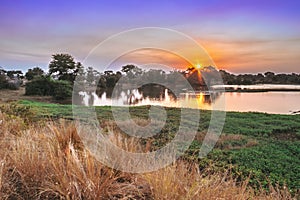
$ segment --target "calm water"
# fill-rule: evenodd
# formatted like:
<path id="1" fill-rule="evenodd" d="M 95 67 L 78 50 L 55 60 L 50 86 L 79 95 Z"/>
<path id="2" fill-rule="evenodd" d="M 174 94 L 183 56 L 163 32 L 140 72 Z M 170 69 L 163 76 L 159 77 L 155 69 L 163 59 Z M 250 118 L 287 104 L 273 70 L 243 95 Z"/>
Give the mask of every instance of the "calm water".
<path id="1" fill-rule="evenodd" d="M 244 112 L 248 111 L 263 112 L 279 114 L 291 114 L 291 112 L 300 110 L 300 92 L 269 92 L 247 93 L 229 92 L 221 95 L 225 100 L 225 111 L 235 111 Z M 219 100 L 218 98 L 213 104 L 217 103 Z"/>
<path id="2" fill-rule="evenodd" d="M 143 98 L 145 97 L 136 90 L 134 91 L 129 91 L 122 93 L 118 99 L 114 99 L 106 98 L 105 92 L 100 98 L 95 94 L 92 95 L 94 99 L 94 106 L 107 105 L 116 105 L 120 106 L 125 105 L 158 105 L 172 107 L 182 107 L 206 109 L 211 110 L 211 109 L 220 110 L 231 111 L 246 112 L 250 111 L 255 112 L 262 112 L 278 114 L 291 114 L 295 111 L 300 111 L 300 92 L 251 92 L 242 93 L 236 92 L 214 93 L 210 94 L 202 93 L 192 94 L 186 93 L 182 93 L 178 99 L 174 99 L 168 95 L 167 89 L 160 99 Z M 84 102 L 87 102 L 89 97 L 85 97 Z M 128 95 L 131 99 L 129 100 Z"/>
<path id="3" fill-rule="evenodd" d="M 176 101 L 163 101 L 155 103 L 161 105 L 175 107 L 181 107 L 198 108 L 211 110 L 211 109 L 231 111 L 246 112 L 250 111 L 255 112 L 262 112 L 278 114 L 290 114 L 294 111 L 300 111 L 300 92 L 267 92 L 249 93 L 227 92 L 221 94 L 213 100 L 209 102 L 210 97 L 202 94 L 196 95 L 187 95 L 183 98 Z M 151 103 L 143 102 L 139 105 Z"/>

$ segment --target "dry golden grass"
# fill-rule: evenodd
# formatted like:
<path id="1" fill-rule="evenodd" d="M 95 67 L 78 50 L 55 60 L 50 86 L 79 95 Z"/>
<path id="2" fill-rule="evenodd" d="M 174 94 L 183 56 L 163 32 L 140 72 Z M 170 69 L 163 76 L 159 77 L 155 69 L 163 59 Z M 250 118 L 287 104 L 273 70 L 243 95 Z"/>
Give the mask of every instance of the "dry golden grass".
<path id="1" fill-rule="evenodd" d="M 9 134 L 10 129 L 5 128 L 12 126 L 16 127 L 16 121 L 7 121 L 7 117 L 2 115 L 0 118 L 7 126 L 1 128 L 1 164 L 1 198 L 6 199 L 103 199 L 126 198 L 130 197 L 135 198 L 143 198 L 149 190 L 146 191 L 135 176 L 117 171 L 104 166 L 92 157 L 84 148 L 76 132 L 75 126 L 62 122 L 61 124 L 49 123 L 43 127 L 31 127 L 27 130 L 21 129 L 19 134 Z"/>
<path id="2" fill-rule="evenodd" d="M 248 180 L 238 184 L 230 175 L 226 173 L 212 174 L 203 176 L 199 171 L 197 165 L 179 161 L 170 166 L 151 173 L 140 175 L 147 181 L 150 186 L 154 199 L 209 199 L 225 199 L 223 200 L 232 199 L 237 199 L 241 200 L 246 199 L 266 199 L 271 200 L 282 199 L 293 199 L 287 190 L 279 190 L 278 188 L 270 187 L 270 193 L 267 194 L 264 190 L 256 191 L 249 187 L 248 186 Z"/>
<path id="3" fill-rule="evenodd" d="M 271 188 L 271 193 L 267 194 L 261 190 L 258 195 L 251 188 L 247 187 L 247 182 L 238 183 L 227 174 L 212 174 L 204 177 L 198 170 L 196 164 L 179 161 L 170 166 L 154 172 L 142 174 L 134 174 L 126 173 L 112 169 L 103 165 L 94 158 L 85 148 L 82 143 L 75 127 L 72 123 L 63 121 L 59 122 L 47 122 L 42 124 L 26 125 L 23 120 L 17 117 L 9 116 L 0 113 L 0 198 L 3 199 L 291 199 L 290 194 L 286 191 L 281 191 L 277 189 Z M 131 151 L 141 151 L 140 145 L 138 141 L 120 138 L 122 134 L 118 133 L 110 135 L 111 141 L 118 143 L 118 146 L 125 147 Z M 150 147 L 145 147 L 143 151 L 145 151 Z"/>

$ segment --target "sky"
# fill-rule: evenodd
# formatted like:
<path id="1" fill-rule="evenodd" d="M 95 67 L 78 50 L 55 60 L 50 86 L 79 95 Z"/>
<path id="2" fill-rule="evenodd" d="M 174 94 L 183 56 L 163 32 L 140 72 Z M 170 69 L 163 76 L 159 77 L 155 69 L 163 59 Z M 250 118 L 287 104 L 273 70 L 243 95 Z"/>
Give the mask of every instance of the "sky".
<path id="1" fill-rule="evenodd" d="M 109 0 L 105 1 L 97 0 L 86 1 L 82 0 L 35 0 L 2 0 L 0 6 L 0 66 L 6 69 L 20 69 L 24 71 L 33 67 L 38 66 L 46 70 L 53 54 L 58 53 L 69 53 L 78 61 L 83 61 L 96 46 L 111 36 L 130 29 L 146 27 L 158 27 L 175 30 L 186 35 L 196 41 L 208 53 L 217 68 L 226 70 L 233 73 L 254 73 L 272 71 L 279 73 L 300 73 L 300 1 L 290 0 L 253 0 L 249 1 L 227 0 L 182 0 L 162 1 L 154 0 L 150 1 L 132 0 Z M 119 60 L 114 62 L 119 64 L 134 63 L 138 64 L 157 63 L 168 65 L 178 68 L 185 68 L 186 62 L 182 59 L 159 50 L 143 50 L 129 52 L 127 56 L 121 55 Z M 166 45 L 174 45 L 186 53 L 197 54 L 180 42 L 171 43 Z M 200 55 L 188 63 L 205 65 Z M 113 44 L 115 49 L 123 45 L 130 45 L 130 40 L 125 43 Z"/>

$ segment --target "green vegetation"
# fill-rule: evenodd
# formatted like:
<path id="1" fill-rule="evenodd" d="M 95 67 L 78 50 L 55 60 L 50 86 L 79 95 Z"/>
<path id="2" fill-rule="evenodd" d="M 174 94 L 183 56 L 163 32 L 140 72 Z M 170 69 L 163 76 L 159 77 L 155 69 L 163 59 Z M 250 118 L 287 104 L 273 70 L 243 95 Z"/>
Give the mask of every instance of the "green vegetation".
<path id="1" fill-rule="evenodd" d="M 38 77 L 32 81 L 26 84 L 26 88 L 25 95 L 34 95 L 45 96 L 49 96 L 53 95 L 53 88 L 52 79 L 49 77 L 41 76 L 43 77 Z"/>
<path id="2" fill-rule="evenodd" d="M 14 90 L 18 90 L 23 81 L 22 82 L 22 78 L 25 78 L 22 76 L 22 72 L 19 70 L 15 70 L 7 71 L 0 67 L 0 89 L 7 89 Z"/>
<path id="3" fill-rule="evenodd" d="M 81 63 L 79 62 L 75 62 L 73 56 L 72 56 L 68 54 L 54 54 L 53 56 L 52 54 L 52 59 L 49 65 L 49 75 L 59 80 L 63 80 L 68 81 L 72 83 L 74 82 L 76 77 L 83 69 L 83 67 Z"/>
<path id="4" fill-rule="evenodd" d="M 45 75 L 45 73 L 42 69 L 38 67 L 34 67 L 33 69 L 28 69 L 28 70 L 25 75 L 25 78 L 29 81 L 35 78 L 36 77 Z"/>
<path id="5" fill-rule="evenodd" d="M 69 99 L 72 95 L 72 91 L 73 87 L 72 86 L 76 76 L 83 70 L 80 62 L 75 63 L 74 59 L 71 55 L 67 54 L 56 54 L 52 56 L 52 60 L 49 65 L 49 74 L 45 75 L 44 71 L 38 67 L 28 70 L 24 77 L 31 81 L 26 84 L 26 90 L 25 95 L 51 96 L 56 100 L 62 100 Z"/>
<path id="6" fill-rule="evenodd" d="M 70 98 L 72 95 L 72 86 L 70 82 L 62 80 L 53 80 L 52 78 L 44 76 L 40 76 L 35 78 L 30 82 L 26 84 L 26 88 L 25 95 L 32 95 L 47 96 L 51 96 L 56 100 L 64 100 Z"/>
<path id="7" fill-rule="evenodd" d="M 71 119 L 73 115 L 72 110 L 72 105 L 68 105 L 54 104 L 40 102 L 34 101 L 21 100 L 21 101 L 17 102 L 22 105 L 31 107 L 31 108 L 35 113 L 37 117 L 42 118 L 53 118 L 51 119 L 64 118 Z"/>
<path id="8" fill-rule="evenodd" d="M 211 170 L 218 171 L 231 170 L 234 177 L 240 180 L 245 180 L 250 177 L 250 184 L 256 188 L 263 187 L 268 189 L 268 184 L 271 183 L 280 187 L 287 186 L 295 195 L 300 188 L 300 115 L 278 115 L 259 113 L 248 113 L 228 112 L 226 116 L 226 120 L 223 132 L 214 150 L 205 158 L 199 161 L 201 168 L 205 168 L 211 165 Z M 31 107 L 35 112 L 37 116 L 51 118 L 63 118 L 72 119 L 72 105 L 67 105 L 51 104 L 22 100 L 18 104 Z M 153 149 L 157 149 L 164 145 L 171 140 L 178 129 L 180 118 L 180 109 L 176 108 L 166 108 L 167 114 L 166 124 L 163 128 L 161 132 L 151 139 L 155 139 Z M 197 153 L 199 151 L 203 137 L 209 125 L 211 111 L 201 111 L 201 119 L 198 131 L 199 133 L 185 155 L 185 159 L 197 160 Z M 103 124 L 113 119 L 110 106 L 95 107 L 99 121 Z M 148 120 L 149 106 L 143 106 L 139 107 L 130 107 L 131 116 L 135 119 Z M 123 108 L 119 108 L 121 112 Z"/>

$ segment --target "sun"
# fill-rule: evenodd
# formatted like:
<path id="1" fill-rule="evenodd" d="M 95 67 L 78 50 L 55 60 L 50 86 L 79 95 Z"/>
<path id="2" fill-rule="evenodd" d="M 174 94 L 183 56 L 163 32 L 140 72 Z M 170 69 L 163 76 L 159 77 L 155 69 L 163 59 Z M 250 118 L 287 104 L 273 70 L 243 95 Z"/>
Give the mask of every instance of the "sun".
<path id="1" fill-rule="evenodd" d="M 196 67 L 199 71 L 202 67 L 200 64 L 196 64 Z"/>

